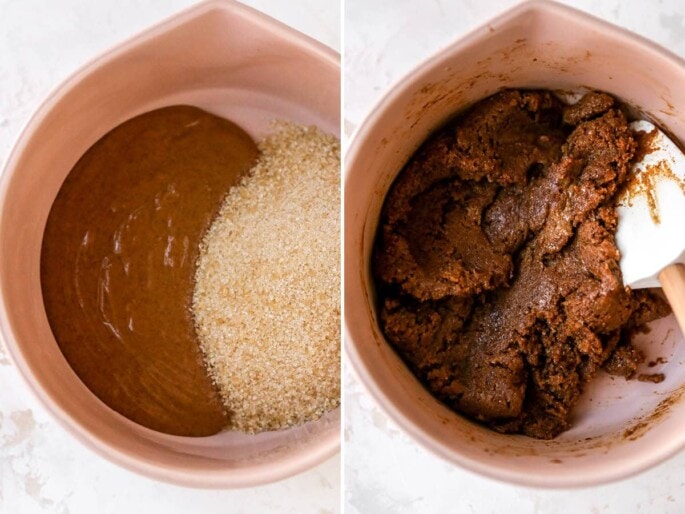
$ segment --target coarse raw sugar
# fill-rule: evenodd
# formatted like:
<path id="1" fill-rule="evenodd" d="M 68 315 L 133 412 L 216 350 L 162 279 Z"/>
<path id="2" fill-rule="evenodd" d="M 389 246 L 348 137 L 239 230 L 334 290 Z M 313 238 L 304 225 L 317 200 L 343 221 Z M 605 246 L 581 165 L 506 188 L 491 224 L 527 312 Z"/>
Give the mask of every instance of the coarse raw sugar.
<path id="1" fill-rule="evenodd" d="M 337 138 L 325 134 L 317 128 L 278 122 L 274 132 L 259 144 L 260 160 L 239 185 L 231 190 L 201 244 L 192 306 L 198 336 L 210 375 L 216 384 L 229 414 L 229 429 L 252 433 L 286 428 L 316 419 L 340 404 L 340 144 Z"/>

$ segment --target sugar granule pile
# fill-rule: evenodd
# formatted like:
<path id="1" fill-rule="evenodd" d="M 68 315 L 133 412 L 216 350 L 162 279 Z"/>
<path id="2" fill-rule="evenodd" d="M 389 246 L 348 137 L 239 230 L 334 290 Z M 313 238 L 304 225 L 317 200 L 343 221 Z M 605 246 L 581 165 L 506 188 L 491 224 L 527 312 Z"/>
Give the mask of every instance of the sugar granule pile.
<path id="1" fill-rule="evenodd" d="M 275 132 L 258 144 L 261 154 L 258 162 L 241 183 L 230 191 L 201 244 L 192 305 L 198 337 L 210 375 L 217 386 L 229 414 L 229 429 L 252 433 L 285 428 L 318 418 L 340 404 L 340 142 L 316 128 L 278 122 Z"/>

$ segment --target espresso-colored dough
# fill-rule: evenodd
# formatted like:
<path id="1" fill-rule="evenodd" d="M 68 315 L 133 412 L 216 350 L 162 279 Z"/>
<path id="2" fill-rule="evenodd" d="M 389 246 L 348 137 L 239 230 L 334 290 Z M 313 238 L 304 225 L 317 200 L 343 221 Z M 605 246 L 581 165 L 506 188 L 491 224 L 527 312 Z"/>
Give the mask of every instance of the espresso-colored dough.
<path id="1" fill-rule="evenodd" d="M 614 236 L 617 224 L 613 198 L 626 179 L 637 146 L 625 118 L 610 96 L 592 92 L 574 106 L 565 106 L 549 92 L 507 90 L 483 100 L 433 136 L 414 155 L 394 183 L 384 204 L 373 261 L 380 302 L 380 320 L 386 336 L 425 385 L 448 405 L 503 432 L 519 432 L 539 438 L 552 438 L 568 427 L 570 414 L 584 386 L 603 364 L 613 373 L 632 378 L 643 355 L 630 345 L 630 335 L 643 324 L 666 314 L 669 307 L 660 297 L 648 291 L 631 291 L 623 286 Z"/>
<path id="2" fill-rule="evenodd" d="M 219 432 L 228 422 L 219 396 L 206 371 L 196 337 L 190 307 L 199 243 L 227 192 L 254 164 L 259 153 L 253 140 L 235 124 L 191 106 L 172 106 L 143 114 L 120 125 L 96 142 L 70 171 L 52 207 L 44 235 L 41 260 L 41 280 L 48 319 L 59 346 L 72 368 L 93 393 L 109 406 L 139 424 L 161 432 L 186 436 L 206 436 Z"/>

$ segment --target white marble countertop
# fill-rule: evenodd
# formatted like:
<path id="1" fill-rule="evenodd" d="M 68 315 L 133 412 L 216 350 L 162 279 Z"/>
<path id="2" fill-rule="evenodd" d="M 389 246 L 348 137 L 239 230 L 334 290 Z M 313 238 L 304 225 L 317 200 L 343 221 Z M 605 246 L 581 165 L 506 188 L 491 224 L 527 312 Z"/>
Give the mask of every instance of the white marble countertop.
<path id="1" fill-rule="evenodd" d="M 65 432 L 47 413 L 27 389 L 18 373 L 10 364 L 0 344 L 0 512 L 10 514 L 54 513 L 65 514 L 228 512 L 235 513 L 302 513 L 331 514 L 340 510 L 340 455 L 307 472 L 274 484 L 245 490 L 225 491 L 192 490 L 160 483 L 138 476 L 109 463 L 85 448 Z M 4 165 L 11 146 L 28 118 L 49 91 L 76 69 L 113 45 L 195 2 L 190 0 L 42 0 L 0 0 L 0 169 Z M 339 4 L 337 0 L 318 2 L 303 0 L 284 2 L 277 0 L 243 0 L 249 4 L 340 51 Z"/>
<path id="2" fill-rule="evenodd" d="M 685 513 L 685 452 L 634 478 L 606 486 L 568 491 L 550 491 L 511 486 L 480 477 L 446 463 L 412 441 L 378 407 L 348 369 L 345 373 L 345 435 L 344 440 L 345 510 L 348 514 L 369 513 L 535 513 L 539 514 L 588 513 Z M 385 90 L 424 58 L 517 2 L 513 0 L 436 0 L 429 2 L 418 0 L 345 0 L 344 90 L 347 131 L 359 123 Z M 685 57 L 685 8 L 679 0 L 641 2 L 630 0 L 576 0 L 564 2 L 634 31 L 661 44 L 680 55 Z"/>

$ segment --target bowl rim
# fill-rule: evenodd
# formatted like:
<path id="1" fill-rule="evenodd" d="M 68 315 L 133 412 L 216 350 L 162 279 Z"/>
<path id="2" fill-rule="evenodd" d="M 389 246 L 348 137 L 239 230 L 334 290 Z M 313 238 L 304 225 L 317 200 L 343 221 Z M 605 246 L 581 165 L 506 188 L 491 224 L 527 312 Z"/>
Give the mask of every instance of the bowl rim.
<path id="1" fill-rule="evenodd" d="M 372 366 L 361 357 L 359 346 L 363 343 L 352 335 L 358 332 L 348 316 L 348 310 L 344 308 L 344 350 L 354 376 L 376 403 L 413 441 L 444 461 L 479 475 L 502 482 L 521 486 L 551 489 L 568 489 L 594 486 L 622 480 L 638 474 L 670 458 L 685 447 L 685 433 L 681 441 L 674 440 L 670 445 L 663 445 L 660 450 L 628 462 L 622 461 L 611 466 L 598 466 L 589 473 L 581 475 L 552 475 L 535 470 L 525 471 L 508 470 L 463 455 L 427 431 L 414 417 L 412 407 L 400 407 L 395 405 L 382 386 L 376 383 Z M 346 206 L 348 201 L 348 184 L 352 178 L 351 171 L 361 166 L 358 162 L 363 143 L 376 129 L 384 114 L 401 97 L 412 90 L 416 81 L 424 77 L 450 56 L 467 48 L 487 37 L 494 27 L 498 27 L 524 15 L 537 12 L 543 12 L 549 15 L 570 18 L 582 22 L 600 32 L 641 47 L 643 51 L 651 53 L 653 57 L 662 59 L 677 67 L 685 68 L 685 60 L 669 50 L 638 34 L 580 10 L 551 0 L 525 0 L 480 24 L 420 61 L 413 67 L 394 81 L 380 96 L 353 131 L 344 158 L 345 165 L 343 178 Z M 345 261 L 347 266 L 356 260 L 356 256 L 347 255 L 347 244 L 348 233 L 346 229 L 345 234 Z M 349 274 L 355 282 L 361 279 L 356 268 L 354 273 Z M 348 269 L 344 274 L 346 284 L 348 280 Z M 345 219 L 352 215 L 345 209 Z"/>
<path id="2" fill-rule="evenodd" d="M 61 426 L 84 446 L 103 458 L 139 475 L 175 485 L 205 489 L 222 489 L 253 487 L 279 481 L 301 473 L 329 459 L 340 451 L 340 426 L 314 445 L 307 445 L 305 450 L 275 462 L 265 462 L 248 467 L 224 470 L 168 464 L 161 465 L 138 458 L 134 452 L 123 449 L 104 440 L 97 434 L 86 429 L 78 419 L 71 416 L 51 397 L 24 358 L 22 347 L 15 336 L 10 318 L 4 283 L 0 278 L 0 342 L 7 350 L 8 357 L 33 395 Z M 71 73 L 50 90 L 19 131 L 0 176 L 0 214 L 4 208 L 11 180 L 18 171 L 17 164 L 35 130 L 68 92 L 90 73 L 137 46 L 175 29 L 213 11 L 234 13 L 289 41 L 319 60 L 340 70 L 340 54 L 328 46 L 268 15 L 235 0 L 206 0 L 168 16 L 101 52 Z"/>

